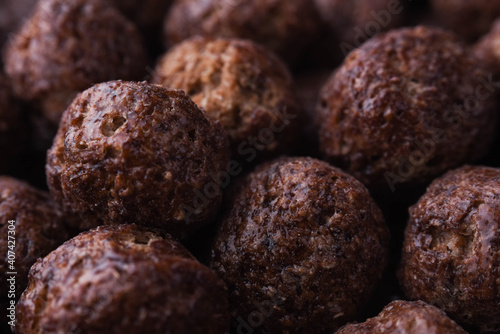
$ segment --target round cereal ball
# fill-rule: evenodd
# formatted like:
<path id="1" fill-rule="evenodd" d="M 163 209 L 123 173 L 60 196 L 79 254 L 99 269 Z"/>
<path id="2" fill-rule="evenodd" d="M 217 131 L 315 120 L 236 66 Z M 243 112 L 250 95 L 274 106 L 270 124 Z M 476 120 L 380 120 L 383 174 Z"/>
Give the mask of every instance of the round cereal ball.
<path id="1" fill-rule="evenodd" d="M 17 95 L 33 104 L 51 124 L 55 132 L 61 116 L 64 111 L 78 93 L 86 89 L 95 83 L 116 79 L 131 80 L 141 79 L 145 76 L 147 60 L 140 36 L 134 25 L 127 20 L 112 6 L 101 0 L 39 0 L 32 16 L 17 34 L 7 48 L 4 56 L 5 68 Z"/>
<path id="2" fill-rule="evenodd" d="M 209 37 L 235 37 L 253 40 L 265 46 L 279 54 L 285 60 L 291 63 L 297 60 L 313 38 L 318 30 L 319 22 L 313 2 L 309 0 L 297 0 L 293 1 L 281 0 L 256 0 L 252 1 L 232 0 L 175 0 L 165 20 L 164 26 L 165 44 L 175 44 L 190 37 L 197 35 Z"/>
<path id="3" fill-rule="evenodd" d="M 38 258 L 45 256 L 71 237 L 71 232 L 67 225 L 62 212 L 55 203 L 48 193 L 38 190 L 23 182 L 10 177 L 0 176 L 0 230 L 2 237 L 0 241 L 0 255 L 1 253 L 0 269 L 5 280 L 14 277 L 15 284 L 11 288 L 11 284 L 2 284 L 0 300 L 4 300 L 12 291 L 17 301 L 28 282 L 28 271 Z"/>
<path id="4" fill-rule="evenodd" d="M 0 158 L 0 173 L 6 173 L 11 168 L 13 158 L 17 157 L 21 152 L 25 143 L 26 136 L 25 127 L 23 123 L 21 110 L 17 102 L 14 98 L 7 78 L 0 72 Z"/>
<path id="5" fill-rule="evenodd" d="M 200 37 L 194 37 L 177 45 L 161 58 L 155 70 L 152 81 L 166 87 L 184 90 L 209 117 L 220 122 L 228 132 L 233 157 L 239 160 L 250 162 L 258 158 L 267 157 L 290 151 L 297 136 L 298 125 L 299 105 L 292 91 L 292 78 L 286 66 L 269 50 L 251 41 L 236 39 L 212 39 Z"/>
<path id="6" fill-rule="evenodd" d="M 30 271 L 30 283 L 18 303 L 16 312 L 17 318 L 16 333 L 22 334 L 59 332 L 64 333 L 163 333 L 210 333 L 217 334 L 227 332 L 229 326 L 228 305 L 225 285 L 212 270 L 202 265 L 179 244 L 169 236 L 132 225 L 122 226 L 104 226 L 81 234 L 67 242 L 36 263 Z"/>
<path id="7" fill-rule="evenodd" d="M 430 0 L 432 10 L 437 22 L 444 26 L 453 30 L 462 38 L 468 41 L 472 41 L 484 34 L 490 29 L 493 22 L 496 18 L 500 16 L 500 0 L 477 0 L 473 1 L 463 0 Z"/>
<path id="8" fill-rule="evenodd" d="M 446 171 L 467 162 L 474 162 L 486 153 L 494 137 L 497 115 L 494 96 L 489 92 L 487 72 L 479 66 L 479 60 L 452 34 L 437 28 L 420 26 L 413 28 L 405 28 L 378 35 L 350 54 L 342 65 L 322 88 L 316 110 L 316 117 L 320 150 L 324 158 L 347 171 L 363 182 L 373 193 L 387 193 L 424 184 Z"/>
<path id="9" fill-rule="evenodd" d="M 420 301 L 406 301 L 398 300 L 392 302 L 385 307 L 379 315 L 373 318 L 369 319 L 363 323 L 346 325 L 336 332 L 336 334 L 372 334 L 395 333 L 418 334 L 439 334 L 443 333 L 454 334 L 467 334 L 464 330 L 452 320 L 446 316 L 444 312 L 433 306 Z"/>
<path id="10" fill-rule="evenodd" d="M 365 187 L 351 176 L 324 162 L 310 158 L 282 158 L 260 166 L 238 185 L 229 211 L 224 218 L 216 236 L 212 251 L 211 266 L 225 282 L 228 288 L 233 329 L 239 332 L 272 333 L 324 333 L 331 332 L 355 317 L 370 296 L 382 275 L 388 256 L 388 232 L 381 213 Z"/>
<path id="11" fill-rule="evenodd" d="M 449 172 L 432 183 L 425 194 L 410 210 L 410 218 L 405 234 L 402 264 L 400 272 L 400 281 L 405 292 L 409 298 L 422 300 L 437 306 L 458 322 L 479 327 L 483 333 L 498 333 L 500 329 L 500 290 L 500 169 L 466 166 L 459 169 Z"/>
<path id="12" fill-rule="evenodd" d="M 24 20 L 28 18 L 35 5 L 38 0 L 2 0 L 0 3 L 0 48 L 9 38 L 9 34 L 13 34 Z"/>
<path id="13" fill-rule="evenodd" d="M 404 7 L 405 1 L 391 0 L 367 0 L 355 1 L 333 0 L 314 0 L 315 4 L 323 22 L 327 25 L 329 29 L 340 42 L 344 42 L 350 45 L 359 46 L 368 39 L 381 32 L 397 27 L 403 23 L 404 15 Z"/>
<path id="14" fill-rule="evenodd" d="M 85 229 L 101 224 L 133 223 L 161 228 L 178 237 L 183 237 L 193 230 L 210 221 L 216 213 L 222 197 L 217 174 L 226 170 L 229 158 L 227 135 L 219 124 L 208 120 L 185 93 L 145 83 L 114 81 L 96 85 L 80 94 L 65 112 L 58 133 L 48 154 L 46 169 L 49 188 L 54 197 L 69 212 L 79 215 L 83 222 L 78 228 Z"/>

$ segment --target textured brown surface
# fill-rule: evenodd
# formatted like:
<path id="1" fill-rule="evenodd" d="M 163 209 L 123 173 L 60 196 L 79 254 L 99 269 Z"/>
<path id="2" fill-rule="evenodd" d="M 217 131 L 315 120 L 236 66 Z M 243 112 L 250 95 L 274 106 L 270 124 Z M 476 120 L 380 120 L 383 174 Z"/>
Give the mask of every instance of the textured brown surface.
<path id="1" fill-rule="evenodd" d="M 9 39 L 9 34 L 13 34 L 17 29 L 23 22 L 23 20 L 27 19 L 35 5 L 38 0 L 2 0 L 0 3 L 0 48 Z"/>
<path id="2" fill-rule="evenodd" d="M 371 37 L 378 32 L 388 30 L 398 26 L 403 22 L 403 1 L 399 1 L 400 6 L 395 6 L 396 0 L 359 0 L 355 1 L 335 0 L 313 0 L 324 23 L 329 27 L 331 31 L 339 40 L 353 45 L 358 35 L 361 36 L 359 41 L 363 42 L 367 37 Z M 393 11 L 394 13 L 399 12 L 399 14 L 392 14 L 389 10 Z M 389 14 L 387 17 L 385 11 Z"/>
<path id="3" fill-rule="evenodd" d="M 387 260 L 388 232 L 381 213 L 364 186 L 350 176 L 324 162 L 309 158 L 284 158 L 262 165 L 245 179 L 235 194 L 232 208 L 224 218 L 213 247 L 211 266 L 228 285 L 233 328 L 244 331 L 243 322 L 255 329 L 255 333 L 321 333 L 334 330 L 353 318 L 369 298 L 380 278 Z"/>
<path id="4" fill-rule="evenodd" d="M 225 285 L 212 271 L 195 260 L 182 246 L 167 235 L 163 235 L 132 226 L 101 227 L 82 234 L 69 241 L 35 264 L 30 272 L 30 285 L 21 298 L 17 307 L 18 324 L 15 333 L 151 333 L 207 333 L 220 334 L 227 331 L 229 323 Z"/>
<path id="5" fill-rule="evenodd" d="M 1 72 L 0 75 L 0 173 L 6 173 L 11 164 L 13 158 L 19 154 L 19 150 L 21 150 L 26 137 L 25 126 L 22 122 L 21 110 L 16 101 L 14 100 L 9 82 Z"/>
<path id="6" fill-rule="evenodd" d="M 442 25 L 453 30 L 464 39 L 468 41 L 472 41 L 484 34 L 490 29 L 494 19 L 500 16 L 500 0 L 476 0 L 472 1 L 468 0 L 431 0 L 430 2 L 437 22 Z"/>
<path id="7" fill-rule="evenodd" d="M 199 35 L 210 37 L 234 37 L 250 39 L 258 42 L 279 54 L 285 61 L 292 62 L 298 59 L 317 31 L 319 22 L 312 0 L 255 0 L 251 1 L 239 0 L 176 0 L 166 18 L 164 28 L 166 43 L 175 44 L 192 36 Z"/>
<path id="8" fill-rule="evenodd" d="M 18 96 L 33 103 L 53 125 L 57 125 L 63 112 L 77 94 L 95 83 L 117 79 L 129 80 L 142 79 L 146 72 L 146 55 L 139 35 L 134 25 L 125 19 L 115 8 L 101 0 L 40 0 L 32 16 L 21 29 L 7 49 L 4 59 L 6 72 L 11 79 L 15 91 Z"/>
<path id="9" fill-rule="evenodd" d="M 446 316 L 444 312 L 433 306 L 420 301 L 411 302 L 398 300 L 388 304 L 378 316 L 370 319 L 363 323 L 346 325 L 335 334 L 379 334 L 387 333 L 410 334 L 440 334 L 444 333 L 451 334 L 467 334 L 464 330 L 452 320 Z"/>
<path id="10" fill-rule="evenodd" d="M 171 88 L 181 89 L 188 93 L 195 103 L 213 119 L 220 121 L 229 135 L 233 157 L 239 160 L 246 160 L 255 156 L 244 152 L 251 147 L 250 137 L 265 138 L 264 143 L 259 139 L 259 144 L 254 148 L 260 158 L 274 156 L 291 150 L 298 134 L 298 117 L 300 108 L 292 90 L 292 78 L 287 68 L 274 54 L 263 47 L 250 41 L 237 39 L 211 39 L 196 37 L 177 45 L 161 58 L 155 70 L 152 82 Z M 272 138 L 264 137 L 259 132 L 271 130 Z"/>
<path id="11" fill-rule="evenodd" d="M 16 279 L 16 298 L 20 297 L 28 282 L 28 271 L 38 258 L 46 255 L 71 237 L 62 213 L 48 193 L 37 190 L 25 183 L 9 177 L 0 176 L 0 232 L 2 236 L 0 240 L 0 252 L 1 256 L 0 271 L 3 275 L 9 272 L 17 272 Z M 14 250 L 15 256 L 15 270 L 9 270 L 8 257 L 8 242 L 9 220 L 15 220 L 15 235 L 9 234 L 15 238 Z M 6 300 L 8 286 L 2 277 L 1 299 Z"/>
<path id="12" fill-rule="evenodd" d="M 406 231 L 400 279 L 403 287 L 408 297 L 422 300 L 435 305 L 446 311 L 448 315 L 456 321 L 477 326 L 485 333 L 500 333 L 500 169 L 467 166 L 446 174 L 432 183 L 423 197 L 410 210 L 410 220 Z"/>
<path id="13" fill-rule="evenodd" d="M 330 79 L 322 89 L 317 109 L 320 149 L 326 159 L 348 171 L 367 185 L 370 190 L 377 192 L 387 192 L 391 190 L 387 178 L 398 186 L 402 184 L 408 187 L 429 181 L 447 170 L 478 159 L 485 154 L 493 138 L 497 116 L 491 87 L 483 85 L 483 81 L 488 81 L 488 75 L 478 67 L 478 60 L 451 34 L 437 28 L 417 27 L 396 30 L 377 36 L 349 55 L 342 66 Z M 481 100 L 486 93 L 490 98 L 486 100 Z"/>
<path id="14" fill-rule="evenodd" d="M 53 146 L 48 153 L 46 172 L 51 193 L 67 210 L 80 214 L 85 223 L 79 228 L 88 228 L 98 223 L 112 224 L 129 223 L 159 227 L 179 237 L 209 221 L 216 213 L 222 194 L 211 174 L 225 170 L 229 154 L 227 138 L 221 126 L 206 119 L 202 112 L 183 92 L 145 83 L 114 81 L 97 85 L 79 95 L 65 113 Z M 197 199 L 199 193 L 202 199 Z"/>

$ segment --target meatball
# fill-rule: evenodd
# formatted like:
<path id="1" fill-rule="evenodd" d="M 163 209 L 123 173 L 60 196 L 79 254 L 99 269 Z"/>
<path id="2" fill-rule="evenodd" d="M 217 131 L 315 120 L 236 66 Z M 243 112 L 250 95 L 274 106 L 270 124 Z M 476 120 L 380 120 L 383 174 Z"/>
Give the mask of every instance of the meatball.
<path id="1" fill-rule="evenodd" d="M 430 2 L 436 21 L 448 28 L 452 29 L 462 38 L 468 41 L 473 41 L 489 30 L 495 18 L 500 17 L 500 0 L 477 0 L 473 1 L 463 0 L 431 0 Z"/>
<path id="2" fill-rule="evenodd" d="M 30 284 L 22 296 L 16 309 L 17 317 L 16 333 L 22 334 L 31 333 L 152 333 L 209 333 L 218 334 L 226 332 L 229 326 L 228 305 L 225 286 L 213 271 L 199 263 L 178 243 L 168 236 L 131 225 L 125 226 L 101 227 L 82 234 L 65 243 L 33 266 L 30 272 Z"/>
<path id="3" fill-rule="evenodd" d="M 213 218 L 220 203 L 222 195 L 216 174 L 226 169 L 229 158 L 228 139 L 223 129 L 218 123 L 210 122 L 184 92 L 145 83 L 114 81 L 96 85 L 80 94 L 65 112 L 58 133 L 48 154 L 46 170 L 49 188 L 54 197 L 70 212 L 81 215 L 84 223 L 78 227 L 85 229 L 101 224 L 133 223 L 161 228 L 181 238 Z"/>
<path id="4" fill-rule="evenodd" d="M 381 276 L 387 262 L 388 252 L 388 233 L 382 214 L 364 186 L 352 177 L 327 163 L 310 158 L 282 158 L 263 165 L 247 176 L 235 190 L 233 202 L 218 231 L 213 247 L 211 265 L 228 286 L 233 328 L 240 331 L 266 333 L 321 333 L 334 330 L 354 317 L 369 298 Z"/>
<path id="5" fill-rule="evenodd" d="M 356 1 L 334 0 L 314 0 L 317 10 L 325 24 L 329 27 L 330 31 L 342 42 L 352 45 L 358 46 L 363 43 L 366 39 L 371 37 L 382 31 L 389 30 L 403 24 L 403 6 L 401 2 L 406 1 L 390 0 L 366 0 Z"/>
<path id="6" fill-rule="evenodd" d="M 256 0 L 252 1 L 234 0 L 176 0 L 165 20 L 164 28 L 165 44 L 175 44 L 192 36 L 199 35 L 210 37 L 236 37 L 250 39 L 260 43 L 279 54 L 285 60 L 291 63 L 298 59 L 318 30 L 318 23 L 317 14 L 313 3 L 309 0 Z"/>
<path id="7" fill-rule="evenodd" d="M 22 21 L 28 17 L 35 6 L 35 5 L 38 0 L 2 0 L 0 3 L 0 48 L 6 41 L 7 43 L 10 34 L 17 30 L 17 28 L 21 25 Z"/>
<path id="8" fill-rule="evenodd" d="M 478 159 L 486 153 L 494 136 L 497 114 L 494 107 L 495 103 L 486 72 L 478 65 L 479 61 L 451 34 L 440 29 L 421 26 L 396 30 L 377 36 L 349 55 L 342 66 L 331 77 L 321 90 L 316 110 L 320 150 L 325 159 L 343 168 L 363 182 L 374 193 L 389 193 L 399 189 L 408 189 L 426 183 L 447 170 Z"/>
<path id="9" fill-rule="evenodd" d="M 408 297 L 422 300 L 440 307 L 452 318 L 461 323 L 477 326 L 484 332 L 498 333 L 500 329 L 500 242 L 500 169 L 466 166 L 446 174 L 432 183 L 423 197 L 410 210 L 410 218 L 405 234 L 402 264 L 400 274 L 400 281 Z"/>
<path id="10" fill-rule="evenodd" d="M 5 173 L 10 169 L 11 165 L 12 159 L 18 156 L 23 147 L 26 137 L 25 129 L 23 125 L 20 107 L 13 97 L 9 83 L 2 73 L 0 73 L 0 157 L 0 173 Z"/>
<path id="11" fill-rule="evenodd" d="M 46 255 L 71 237 L 71 232 L 66 223 L 63 214 L 48 193 L 40 191 L 25 183 L 9 177 L 0 176 L 0 229 L 2 237 L 0 241 L 0 255 L 1 253 L 0 269 L 6 279 L 11 277 L 7 272 L 16 272 L 15 279 L 16 299 L 26 287 L 28 282 L 28 271 L 38 258 Z M 9 285 L 3 283 L 0 291 L 2 299 L 7 298 Z M 8 255 L 12 253 L 14 257 Z M 10 264 L 9 260 L 14 260 Z"/>
<path id="12" fill-rule="evenodd" d="M 392 302 L 385 307 L 379 315 L 364 322 L 359 324 L 350 324 L 343 327 L 335 334 L 361 334 L 394 333 L 417 334 L 439 334 L 443 333 L 454 334 L 467 334 L 464 330 L 452 320 L 446 316 L 444 312 L 433 306 L 420 301 L 411 302 L 399 300 Z"/>
<path id="13" fill-rule="evenodd" d="M 134 25 L 128 21 L 112 6 L 101 0 L 40 0 L 33 14 L 8 46 L 4 58 L 6 71 L 18 96 L 34 105 L 49 122 L 52 127 L 52 134 L 56 131 L 61 115 L 77 94 L 95 83 L 116 79 L 131 80 L 144 78 L 147 59 L 140 37 Z"/>
<path id="14" fill-rule="evenodd" d="M 238 160 L 254 161 L 257 155 L 261 158 L 279 154 L 290 150 L 297 134 L 298 124 L 299 105 L 292 91 L 292 79 L 288 70 L 274 54 L 263 47 L 247 40 L 231 39 L 211 39 L 196 37 L 177 45 L 160 60 L 156 68 L 152 81 L 163 86 L 186 91 L 197 105 L 205 111 L 208 116 L 220 122 L 228 132 L 233 156 Z M 256 144 L 252 142 L 251 138 L 257 138 Z"/>

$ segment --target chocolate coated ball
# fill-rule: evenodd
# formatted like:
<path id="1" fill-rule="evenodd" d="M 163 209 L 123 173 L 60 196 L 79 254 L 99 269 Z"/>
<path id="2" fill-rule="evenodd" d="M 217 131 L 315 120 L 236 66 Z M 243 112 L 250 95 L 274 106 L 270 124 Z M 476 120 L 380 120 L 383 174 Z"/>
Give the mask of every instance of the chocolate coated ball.
<path id="1" fill-rule="evenodd" d="M 48 154 L 46 170 L 50 191 L 66 210 L 80 216 L 83 222 L 78 227 L 85 229 L 101 224 L 112 224 L 133 223 L 161 228 L 180 238 L 213 219 L 222 197 L 217 173 L 226 170 L 229 157 L 227 136 L 219 124 L 209 121 L 184 92 L 145 83 L 114 81 L 96 85 L 80 94 L 66 111 L 53 145 Z"/>

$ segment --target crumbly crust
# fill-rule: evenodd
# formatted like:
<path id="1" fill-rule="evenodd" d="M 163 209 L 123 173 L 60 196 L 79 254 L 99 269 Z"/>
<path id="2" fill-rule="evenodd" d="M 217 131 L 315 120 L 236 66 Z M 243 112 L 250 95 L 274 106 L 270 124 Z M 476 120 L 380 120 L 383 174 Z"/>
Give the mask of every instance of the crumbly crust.
<path id="1" fill-rule="evenodd" d="M 124 18 L 118 10 L 103 0 L 39 0 L 32 16 L 15 36 L 7 48 L 4 56 L 5 68 L 17 95 L 23 99 L 32 102 L 53 125 L 57 126 L 62 114 L 77 94 L 95 83 L 116 79 L 129 80 L 142 79 L 146 72 L 147 57 L 139 34 L 133 24 Z"/>
<path id="2" fill-rule="evenodd" d="M 54 197 L 69 211 L 81 215 L 80 228 L 85 229 L 101 224 L 114 224 L 131 223 L 161 228 L 179 237 L 183 237 L 193 230 L 210 221 L 216 213 L 222 196 L 215 174 L 226 169 L 229 158 L 227 135 L 219 124 L 209 121 L 185 93 L 146 83 L 112 81 L 94 86 L 79 95 L 65 113 L 53 145 L 48 154 L 46 170 L 49 188 Z"/>
<path id="3" fill-rule="evenodd" d="M 257 333 L 319 333 L 334 330 L 353 318 L 369 298 L 381 276 L 387 262 L 389 234 L 380 211 L 364 186 L 352 177 L 322 161 L 309 158 L 284 158 L 262 165 L 246 177 L 234 195 L 234 200 L 220 227 L 213 247 L 211 265 L 228 286 L 234 328 L 240 324 L 240 318 L 252 324 L 253 312 L 263 313 L 262 327 L 254 328 Z"/>
<path id="4" fill-rule="evenodd" d="M 500 284 L 500 169 L 466 166 L 459 169 L 449 172 L 432 183 L 423 197 L 410 210 L 410 219 L 406 230 L 400 278 L 401 283 L 408 297 L 422 300 L 440 307 L 454 320 L 479 327 L 486 334 L 500 331 Z"/>
<path id="5" fill-rule="evenodd" d="M 439 334 L 443 333 L 454 334 L 467 334 L 464 330 L 452 320 L 441 310 L 433 306 L 420 301 L 406 301 L 398 300 L 392 302 L 385 307 L 379 315 L 362 323 L 345 325 L 335 334 L 388 334 L 392 333 L 405 334 Z"/>
<path id="6" fill-rule="evenodd" d="M 223 282 L 208 268 L 199 263 L 182 246 L 169 236 L 155 231 L 130 225 L 126 226 L 103 226 L 80 235 L 67 242 L 34 265 L 30 272 L 30 284 L 22 296 L 16 310 L 18 321 L 16 333 L 147 333 L 205 333 L 218 334 L 227 332 L 229 321 L 228 317 L 226 289 Z"/>
<path id="7" fill-rule="evenodd" d="M 258 138 L 262 130 L 268 129 L 272 131 L 271 142 L 266 138 L 262 148 L 258 147 L 260 160 L 291 151 L 296 140 L 298 132 L 298 119 L 300 107 L 292 91 L 292 78 L 287 68 L 275 54 L 255 43 L 247 40 L 233 39 L 214 39 L 194 37 L 177 45 L 163 56 L 156 67 L 152 82 L 171 88 L 184 90 L 209 117 L 220 122 L 228 132 L 233 156 L 240 160 L 244 159 L 242 152 L 249 147 L 249 138 L 254 137 Z"/>
<path id="8" fill-rule="evenodd" d="M 491 87 L 485 87 L 483 82 L 488 80 L 488 73 L 479 66 L 479 62 L 454 35 L 440 29 L 421 26 L 396 30 L 377 36 L 349 55 L 342 66 L 336 71 L 322 89 L 316 110 L 320 149 L 324 158 L 347 171 L 363 182 L 372 192 L 388 192 L 392 189 L 388 181 L 407 188 L 429 182 L 446 171 L 468 162 L 474 162 L 486 153 L 493 139 L 498 117 L 493 93 L 484 99 Z M 481 95 L 476 95 L 479 87 Z"/>

